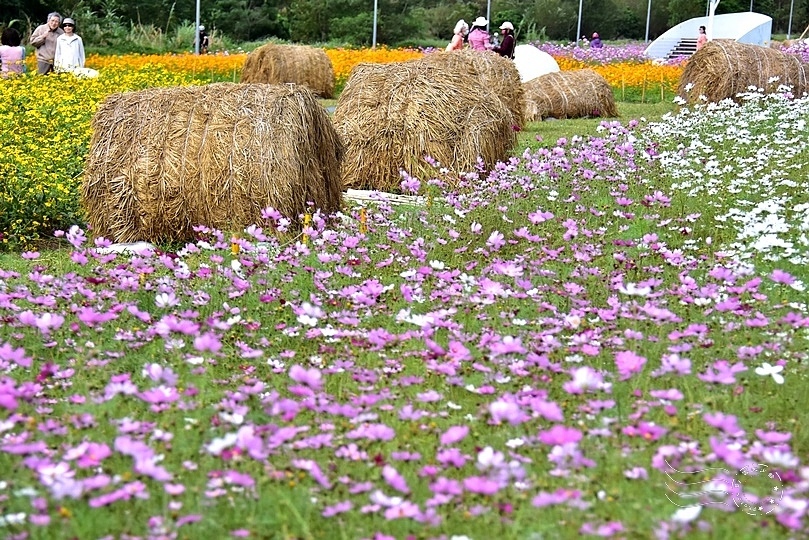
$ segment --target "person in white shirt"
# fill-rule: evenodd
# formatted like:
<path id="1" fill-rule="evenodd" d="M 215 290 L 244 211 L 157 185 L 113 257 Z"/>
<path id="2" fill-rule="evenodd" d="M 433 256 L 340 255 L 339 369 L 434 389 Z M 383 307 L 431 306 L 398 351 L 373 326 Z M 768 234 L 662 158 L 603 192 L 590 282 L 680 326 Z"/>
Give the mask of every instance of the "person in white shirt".
<path id="1" fill-rule="evenodd" d="M 54 60 L 54 68 L 56 72 L 63 72 L 74 71 L 84 67 L 85 61 L 85 53 L 82 39 L 75 32 L 75 21 L 71 18 L 65 18 L 62 24 L 64 32 L 57 40 L 56 50 Z"/>

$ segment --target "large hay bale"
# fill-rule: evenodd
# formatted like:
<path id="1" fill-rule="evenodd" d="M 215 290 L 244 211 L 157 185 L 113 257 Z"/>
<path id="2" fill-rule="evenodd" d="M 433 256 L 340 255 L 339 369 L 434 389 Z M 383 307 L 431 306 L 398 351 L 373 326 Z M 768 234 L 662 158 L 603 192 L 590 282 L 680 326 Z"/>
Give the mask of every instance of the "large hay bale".
<path id="1" fill-rule="evenodd" d="M 241 83 L 281 84 L 288 83 L 300 84 L 307 87 L 322 98 L 333 98 L 335 87 L 335 74 L 331 61 L 323 49 L 314 47 L 299 45 L 281 45 L 269 43 L 264 45 L 247 55 L 241 74 Z"/>
<path id="2" fill-rule="evenodd" d="M 713 40 L 700 49 L 689 59 L 681 76 L 678 88 L 678 95 L 690 102 L 698 101 L 702 94 L 711 102 L 717 102 L 727 98 L 736 100 L 739 93 L 747 92 L 750 86 L 761 88 L 766 94 L 775 91 L 779 85 L 790 85 L 794 95 L 800 96 L 809 89 L 807 82 L 807 66 L 798 58 L 770 48 L 740 43 L 730 40 Z M 776 83 L 771 82 L 772 77 L 779 77 Z"/>
<path id="3" fill-rule="evenodd" d="M 429 54 L 410 62 L 421 62 L 454 72 L 458 78 L 456 86 L 482 84 L 495 92 L 512 113 L 515 125 L 523 128 L 525 100 L 518 70 L 514 62 L 510 59 L 503 57 L 492 51 L 481 52 L 469 49 L 448 52 L 442 51 Z"/>
<path id="4" fill-rule="evenodd" d="M 193 226 L 202 225 L 232 231 L 260 221 L 262 208 L 274 207 L 300 227 L 299 216 L 307 212 L 307 201 L 327 212 L 337 211 L 341 204 L 340 161 L 345 150 L 326 112 L 312 93 L 303 86 L 219 83 L 197 87 L 156 88 L 112 95 L 101 104 L 91 124 L 94 131 L 82 186 L 82 204 L 94 234 L 118 242 L 185 240 L 194 238 Z"/>
<path id="5" fill-rule="evenodd" d="M 546 74 L 560 71 L 558 64 L 554 58 L 546 52 L 539 49 L 533 45 L 526 44 L 515 47 L 514 58 L 515 65 L 520 75 L 520 80 L 524 83 Z"/>
<path id="6" fill-rule="evenodd" d="M 560 119 L 568 118 L 595 117 L 617 117 L 618 113 L 612 88 L 602 76 L 590 69 L 564 71 L 543 75 L 523 84 L 526 97 L 526 107 L 525 116 L 528 121 L 539 121 L 549 117 Z"/>
<path id="7" fill-rule="evenodd" d="M 354 68 L 338 101 L 333 119 L 338 132 L 347 146 L 343 165 L 343 182 L 346 187 L 398 192 L 401 181 L 400 169 L 423 180 L 435 173 L 423 158 L 430 156 L 452 172 L 474 171 L 479 155 L 488 167 L 507 158 L 516 140 L 513 116 L 496 93 L 487 86 L 459 79 L 457 72 L 426 62 L 404 62 L 388 64 L 360 64 Z"/>

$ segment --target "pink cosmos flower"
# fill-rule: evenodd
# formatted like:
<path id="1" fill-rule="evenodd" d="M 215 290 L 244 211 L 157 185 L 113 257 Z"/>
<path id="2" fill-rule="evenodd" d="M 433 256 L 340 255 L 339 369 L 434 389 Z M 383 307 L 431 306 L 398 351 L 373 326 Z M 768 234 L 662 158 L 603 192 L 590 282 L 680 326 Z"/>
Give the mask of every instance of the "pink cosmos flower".
<path id="1" fill-rule="evenodd" d="M 551 429 L 539 432 L 539 440 L 543 443 L 549 445 L 563 445 L 567 443 L 578 443 L 582 438 L 582 433 L 576 429 L 561 425 L 554 425 Z"/>
<path id="2" fill-rule="evenodd" d="M 441 436 L 440 441 L 441 445 L 447 446 L 455 444 L 465 438 L 469 432 L 469 426 L 452 426 Z"/>
<path id="3" fill-rule="evenodd" d="M 616 366 L 620 375 L 620 380 L 627 380 L 634 374 L 641 372 L 647 360 L 643 357 L 631 351 L 623 351 L 616 353 L 615 358 Z"/>
<path id="4" fill-rule="evenodd" d="M 410 494 L 410 489 L 407 484 L 405 479 L 401 476 L 395 468 L 389 465 L 384 465 L 382 472 L 383 479 L 394 489 L 405 494 Z"/>
<path id="5" fill-rule="evenodd" d="M 322 372 L 316 368 L 307 369 L 297 364 L 291 367 L 289 371 L 289 375 L 291 379 L 312 389 L 313 390 L 320 390 L 322 387 Z"/>

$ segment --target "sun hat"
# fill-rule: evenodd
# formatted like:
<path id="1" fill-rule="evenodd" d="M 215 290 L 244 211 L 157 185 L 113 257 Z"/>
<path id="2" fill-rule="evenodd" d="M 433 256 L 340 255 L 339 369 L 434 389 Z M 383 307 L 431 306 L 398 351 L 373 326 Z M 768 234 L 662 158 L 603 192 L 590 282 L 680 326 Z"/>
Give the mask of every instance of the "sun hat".
<path id="1" fill-rule="evenodd" d="M 481 16 L 480 16 L 474 21 L 472 26 L 484 27 L 488 25 L 488 21 L 485 17 Z"/>
<path id="2" fill-rule="evenodd" d="M 456 24 L 454 30 L 454 34 L 458 34 L 462 32 L 464 33 L 464 34 L 468 32 L 468 26 L 464 19 L 460 19 Z"/>
<path id="3" fill-rule="evenodd" d="M 63 26 L 69 24 L 74 26 L 75 28 L 75 21 L 71 18 L 68 17 L 63 20 L 62 23 Z"/>
<path id="4" fill-rule="evenodd" d="M 205 29 L 204 25 L 200 25 L 199 28 L 200 31 L 205 30 Z"/>
<path id="5" fill-rule="evenodd" d="M 502 30 L 506 29 L 509 30 L 514 30 L 513 24 L 507 21 L 506 20 L 499 28 Z"/>

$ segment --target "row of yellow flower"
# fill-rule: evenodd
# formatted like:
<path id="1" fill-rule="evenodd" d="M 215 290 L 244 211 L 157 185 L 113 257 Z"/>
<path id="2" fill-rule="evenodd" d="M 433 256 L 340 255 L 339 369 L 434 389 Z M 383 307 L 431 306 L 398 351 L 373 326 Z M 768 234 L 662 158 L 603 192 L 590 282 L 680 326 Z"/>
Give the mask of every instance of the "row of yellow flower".
<path id="1" fill-rule="evenodd" d="M 567 57 L 563 58 L 556 58 L 557 63 L 562 71 L 575 70 L 588 68 L 598 72 L 614 89 L 621 89 L 628 88 L 641 90 L 662 85 L 669 90 L 676 88 L 683 71 L 683 65 L 662 65 L 651 62 L 640 63 L 636 62 L 624 62 L 599 65 L 586 64 L 574 59 Z"/>

